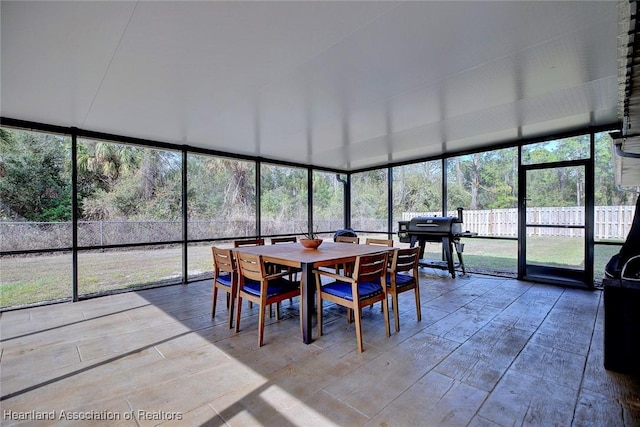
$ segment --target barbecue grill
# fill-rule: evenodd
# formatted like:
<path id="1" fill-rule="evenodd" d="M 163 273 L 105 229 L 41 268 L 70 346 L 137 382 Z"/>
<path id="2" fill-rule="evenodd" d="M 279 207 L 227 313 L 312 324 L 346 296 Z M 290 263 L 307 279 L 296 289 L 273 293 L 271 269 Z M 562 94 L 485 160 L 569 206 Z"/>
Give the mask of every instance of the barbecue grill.
<path id="1" fill-rule="evenodd" d="M 400 242 L 409 243 L 412 248 L 417 242 L 420 247 L 420 266 L 433 268 L 446 269 L 455 279 L 455 267 L 461 267 L 463 275 L 466 273 L 462 254 L 465 245 L 459 240 L 463 237 L 473 237 L 478 235 L 469 231 L 462 231 L 463 215 L 463 208 L 457 208 L 457 217 L 416 217 L 408 221 L 399 221 L 398 235 Z M 444 255 L 445 261 L 429 260 L 422 259 L 424 255 L 425 242 L 441 242 Z M 459 263 L 454 263 L 453 256 L 453 251 L 454 247 L 458 258 Z"/>
<path id="2" fill-rule="evenodd" d="M 640 197 L 636 202 L 636 208 L 633 221 L 626 240 L 618 253 L 612 257 L 605 267 L 605 275 L 603 279 L 604 295 L 604 365 L 606 369 L 626 373 L 640 373 L 640 313 L 638 309 L 640 305 Z"/>

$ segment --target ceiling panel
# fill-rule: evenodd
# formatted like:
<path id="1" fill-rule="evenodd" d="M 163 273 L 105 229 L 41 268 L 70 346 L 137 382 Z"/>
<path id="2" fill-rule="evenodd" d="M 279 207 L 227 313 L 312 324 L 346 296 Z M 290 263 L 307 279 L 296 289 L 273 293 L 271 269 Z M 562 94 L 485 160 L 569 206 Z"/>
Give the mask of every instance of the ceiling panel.
<path id="1" fill-rule="evenodd" d="M 617 50 L 618 13 L 616 2 L 436 2 L 335 1 L 271 2 L 164 1 L 160 2 L 23 2 L 1 1 L 1 116 L 244 154 L 313 165 L 348 170 L 466 150 L 593 125 L 618 123 Z"/>

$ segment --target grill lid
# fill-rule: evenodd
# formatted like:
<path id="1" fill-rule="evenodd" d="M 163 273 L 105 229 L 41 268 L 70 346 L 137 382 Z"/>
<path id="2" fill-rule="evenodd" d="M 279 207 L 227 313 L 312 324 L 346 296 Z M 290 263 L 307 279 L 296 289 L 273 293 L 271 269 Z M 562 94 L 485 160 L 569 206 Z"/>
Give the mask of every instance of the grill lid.
<path id="1" fill-rule="evenodd" d="M 432 234 L 446 234 L 457 233 L 461 231 L 461 225 L 457 217 L 415 217 L 410 220 L 407 231 L 411 233 Z"/>

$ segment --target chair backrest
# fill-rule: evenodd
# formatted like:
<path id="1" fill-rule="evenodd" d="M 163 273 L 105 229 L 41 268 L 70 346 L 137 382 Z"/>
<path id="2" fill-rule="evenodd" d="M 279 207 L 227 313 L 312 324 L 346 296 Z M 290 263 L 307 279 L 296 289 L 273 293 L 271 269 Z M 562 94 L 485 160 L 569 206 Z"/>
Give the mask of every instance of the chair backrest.
<path id="1" fill-rule="evenodd" d="M 265 268 L 261 255 L 247 254 L 248 253 L 236 252 L 236 264 L 237 262 L 241 282 L 243 282 L 243 278 L 246 278 L 257 281 L 261 281 L 265 276 Z"/>
<path id="2" fill-rule="evenodd" d="M 295 236 L 291 236 L 289 237 L 285 237 L 273 238 L 269 239 L 271 240 L 271 244 L 288 243 L 296 243 L 297 241 L 297 237 Z"/>
<path id="3" fill-rule="evenodd" d="M 385 239 L 367 238 L 365 242 L 368 245 L 377 245 L 384 246 L 393 247 L 394 243 L 392 239 Z"/>
<path id="4" fill-rule="evenodd" d="M 257 246 L 264 245 L 264 239 L 260 238 L 256 238 L 258 239 L 253 239 L 235 240 L 233 243 L 235 248 L 246 246 Z"/>
<path id="5" fill-rule="evenodd" d="M 383 252 L 357 256 L 354 269 L 353 279 L 358 282 L 367 282 L 376 281 L 377 279 L 384 280 L 386 279 L 386 275 L 388 262 L 388 252 Z"/>
<path id="6" fill-rule="evenodd" d="M 216 247 L 212 247 L 212 252 L 214 267 L 215 268 L 221 271 L 227 272 L 232 274 L 236 273 L 236 263 L 231 249 L 224 249 Z"/>
<path id="7" fill-rule="evenodd" d="M 350 243 L 359 244 L 359 239 L 358 237 L 344 236 L 337 236 L 335 241 L 338 242 Z"/>
<path id="8" fill-rule="evenodd" d="M 395 252 L 391 265 L 391 271 L 396 272 L 402 272 L 414 270 L 414 272 L 418 272 L 419 263 L 420 246 L 415 247 L 411 248 L 400 249 Z"/>

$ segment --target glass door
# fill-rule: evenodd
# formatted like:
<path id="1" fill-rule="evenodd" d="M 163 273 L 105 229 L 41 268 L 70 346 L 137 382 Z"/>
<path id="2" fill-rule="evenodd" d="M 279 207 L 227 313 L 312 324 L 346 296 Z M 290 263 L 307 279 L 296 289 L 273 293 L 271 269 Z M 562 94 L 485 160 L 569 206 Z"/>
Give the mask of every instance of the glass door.
<path id="1" fill-rule="evenodd" d="M 523 165 L 521 171 L 523 194 L 520 201 L 520 237 L 519 276 L 525 280 L 536 281 L 588 288 L 593 286 L 592 270 L 588 267 L 592 262 L 593 258 L 588 245 L 588 223 L 592 220 L 585 206 L 589 206 L 587 199 L 587 162 L 572 161 L 552 164 Z"/>

